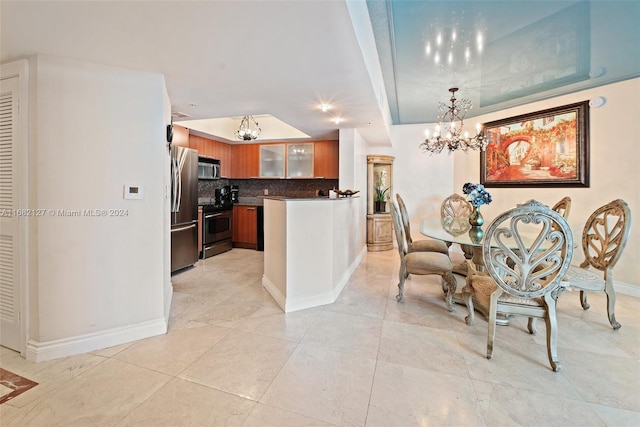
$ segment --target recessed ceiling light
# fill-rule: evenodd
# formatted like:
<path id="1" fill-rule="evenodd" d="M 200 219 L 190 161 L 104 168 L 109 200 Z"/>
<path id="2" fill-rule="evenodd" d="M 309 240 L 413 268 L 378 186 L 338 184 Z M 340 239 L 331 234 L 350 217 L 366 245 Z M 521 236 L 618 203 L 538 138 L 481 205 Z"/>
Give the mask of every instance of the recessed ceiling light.
<path id="1" fill-rule="evenodd" d="M 329 108 L 330 110 L 330 105 L 328 104 L 322 104 L 321 103 L 320 108 L 323 112 L 326 112 Z"/>
<path id="2" fill-rule="evenodd" d="M 342 120 L 340 117 L 337 117 L 333 119 L 334 123 L 336 124 L 340 124 Z"/>
<path id="3" fill-rule="evenodd" d="M 197 104 L 195 103 L 189 103 L 189 105 L 188 103 L 189 107 L 193 108 L 197 107 Z"/>

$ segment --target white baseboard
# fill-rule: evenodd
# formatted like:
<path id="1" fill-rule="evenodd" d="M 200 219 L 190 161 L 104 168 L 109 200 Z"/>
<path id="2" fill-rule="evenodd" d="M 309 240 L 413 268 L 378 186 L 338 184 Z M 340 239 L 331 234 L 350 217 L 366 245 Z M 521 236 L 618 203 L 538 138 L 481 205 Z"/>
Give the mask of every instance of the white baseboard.
<path id="1" fill-rule="evenodd" d="M 29 340 L 27 344 L 26 359 L 33 362 L 41 362 L 54 359 L 93 351 L 125 343 L 166 333 L 167 329 L 167 323 L 165 319 L 157 319 L 124 327 L 116 328 L 104 331 L 67 338 L 45 342 L 40 342 L 33 340 Z"/>
<path id="2" fill-rule="evenodd" d="M 262 279 L 262 283 L 266 290 L 272 297 L 280 307 L 282 310 L 286 312 L 285 307 L 285 302 L 286 298 L 280 291 L 274 283 L 272 282 L 263 274 Z"/>
<path id="3" fill-rule="evenodd" d="M 640 287 L 636 285 L 619 282 L 614 282 L 614 288 L 616 293 L 623 294 L 635 297 L 640 299 Z"/>
<path id="4" fill-rule="evenodd" d="M 173 291 L 173 287 L 172 282 L 169 282 L 169 287 L 168 285 L 165 289 L 165 294 L 164 299 L 165 303 L 164 312 L 164 316 L 166 324 L 168 325 L 169 321 L 171 307 L 172 303 Z"/>
<path id="5" fill-rule="evenodd" d="M 351 276 L 360 263 L 367 250 L 366 245 L 356 258 L 349 266 L 340 279 L 335 285 L 332 291 L 321 294 L 308 296 L 301 298 L 288 298 L 280 292 L 276 285 L 271 282 L 264 274 L 262 278 L 262 283 L 265 288 L 270 294 L 285 313 L 296 311 L 319 306 L 334 303 L 348 282 Z"/>

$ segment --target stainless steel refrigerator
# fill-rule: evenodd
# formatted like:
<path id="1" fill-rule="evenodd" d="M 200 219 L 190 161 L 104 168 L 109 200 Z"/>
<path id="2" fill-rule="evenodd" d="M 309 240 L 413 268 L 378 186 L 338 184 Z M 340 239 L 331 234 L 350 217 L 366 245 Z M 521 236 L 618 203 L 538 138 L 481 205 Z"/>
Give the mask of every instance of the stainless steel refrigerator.
<path id="1" fill-rule="evenodd" d="M 178 146 L 171 146 L 171 172 L 172 176 L 171 207 L 171 273 L 192 265 L 198 260 L 198 151 Z"/>

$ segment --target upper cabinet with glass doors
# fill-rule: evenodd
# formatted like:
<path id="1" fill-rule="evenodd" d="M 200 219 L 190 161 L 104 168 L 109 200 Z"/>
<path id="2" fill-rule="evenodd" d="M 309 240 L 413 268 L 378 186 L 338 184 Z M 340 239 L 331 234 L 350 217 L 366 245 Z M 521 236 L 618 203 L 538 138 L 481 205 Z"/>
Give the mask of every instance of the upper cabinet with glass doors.
<path id="1" fill-rule="evenodd" d="M 300 144 L 287 144 L 287 178 L 314 178 L 314 143 L 302 143 Z"/>
<path id="2" fill-rule="evenodd" d="M 285 178 L 285 156 L 284 152 L 285 148 L 284 144 L 270 144 L 266 145 L 260 145 L 260 177 L 267 178 Z"/>

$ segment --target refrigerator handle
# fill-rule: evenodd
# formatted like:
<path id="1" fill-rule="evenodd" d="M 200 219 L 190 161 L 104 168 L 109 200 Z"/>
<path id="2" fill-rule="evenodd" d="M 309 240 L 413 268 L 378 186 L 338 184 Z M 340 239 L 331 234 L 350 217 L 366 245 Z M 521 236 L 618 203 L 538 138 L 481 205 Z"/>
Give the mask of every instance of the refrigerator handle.
<path id="1" fill-rule="evenodd" d="M 172 187 L 171 211 L 172 212 L 178 212 L 177 206 L 178 188 L 178 184 L 177 177 L 179 177 L 179 173 L 177 173 L 177 160 L 175 155 L 171 157 Z"/>
<path id="2" fill-rule="evenodd" d="M 171 232 L 176 232 L 190 229 L 198 226 L 196 225 L 198 224 L 194 224 L 190 225 L 178 228 L 172 229 Z"/>

